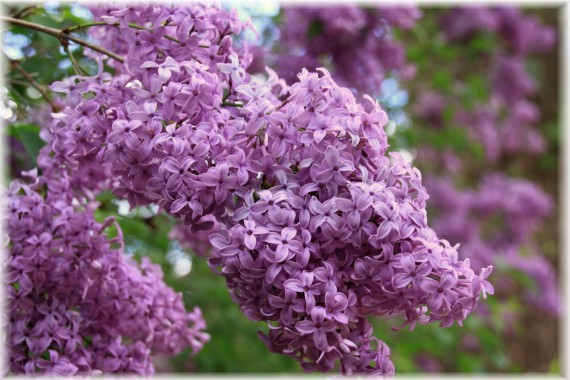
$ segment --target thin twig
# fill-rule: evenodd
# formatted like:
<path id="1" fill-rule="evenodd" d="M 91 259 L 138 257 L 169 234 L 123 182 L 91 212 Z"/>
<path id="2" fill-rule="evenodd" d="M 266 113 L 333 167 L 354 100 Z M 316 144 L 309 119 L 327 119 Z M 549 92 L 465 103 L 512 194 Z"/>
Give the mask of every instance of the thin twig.
<path id="1" fill-rule="evenodd" d="M 226 102 L 226 101 L 233 92 L 232 86 L 233 87 L 232 77 L 230 75 L 229 82 L 229 86 L 228 93 L 223 97 L 222 102 Z"/>
<path id="2" fill-rule="evenodd" d="M 47 92 L 45 88 L 35 81 L 29 73 L 21 67 L 17 60 L 10 60 L 11 65 L 29 82 L 31 86 L 35 88 L 46 100 L 51 106 L 54 112 L 58 112 L 59 108 L 52 99 Z"/>
<path id="3" fill-rule="evenodd" d="M 69 34 L 61 30 L 48 27 L 38 24 L 22 20 L 6 17 L 0 17 L 0 21 L 34 30 L 51 35 L 57 38 L 61 41 L 69 40 L 103 54 L 119 62 L 124 63 L 124 59 L 120 56 L 99 46 L 95 45 L 84 40 Z"/>
<path id="4" fill-rule="evenodd" d="M 16 19 L 20 19 L 25 17 L 32 13 L 36 10 L 37 6 L 38 5 L 33 5 L 25 7 L 13 15 L 12 17 Z"/>
<path id="5" fill-rule="evenodd" d="M 95 26 L 99 26 L 112 25 L 105 22 L 91 22 L 89 23 L 81 24 L 68 27 L 64 28 L 62 32 L 67 34 L 80 30 L 89 28 Z"/>
<path id="6" fill-rule="evenodd" d="M 79 64 L 73 55 L 69 48 L 69 44 L 65 43 L 64 42 L 63 47 L 63 48 L 65 52 L 69 58 L 75 71 L 77 75 L 88 75 L 88 74 Z"/>
<path id="7" fill-rule="evenodd" d="M 290 96 L 285 100 L 283 101 L 281 105 L 279 105 L 276 109 L 276 111 L 278 111 L 287 104 L 291 100 L 291 96 Z"/>

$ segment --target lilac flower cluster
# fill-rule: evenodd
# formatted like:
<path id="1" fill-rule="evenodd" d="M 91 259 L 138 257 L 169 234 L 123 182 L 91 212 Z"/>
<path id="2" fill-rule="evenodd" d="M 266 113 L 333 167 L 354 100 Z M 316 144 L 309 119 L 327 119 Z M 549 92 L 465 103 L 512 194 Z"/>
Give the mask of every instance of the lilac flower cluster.
<path id="1" fill-rule="evenodd" d="M 388 350 L 380 343 L 379 349 L 373 349 L 366 316 L 406 312 L 406 324 L 413 325 L 417 322 L 440 321 L 442 326 L 450 326 L 455 321 L 461 322 L 472 307 L 481 290 L 493 292 L 489 284 L 470 270 L 468 262 L 457 262 L 457 251 L 446 242 L 438 240 L 426 223 L 425 206 L 426 194 L 418 171 L 407 165 L 399 155 L 384 156 L 387 146 L 383 126 L 387 121 L 386 114 L 369 97 L 364 106 L 358 105 L 350 91 L 337 86 L 327 72 L 321 69 L 322 76 L 304 71 L 299 76 L 300 81 L 291 86 L 288 103 L 261 120 L 260 115 L 251 115 L 244 130 L 251 147 L 247 154 L 259 174 L 245 182 L 247 189 L 239 190 L 239 171 L 235 169 L 211 176 L 233 185 L 234 200 L 225 209 L 234 208 L 226 230 L 212 236 L 211 241 L 215 249 L 210 260 L 211 266 L 225 276 L 233 298 L 251 320 L 271 320 L 269 333 L 262 338 L 272 350 L 294 357 L 308 370 L 330 371 L 339 358 L 343 373 L 363 372 L 390 373 L 393 369 L 387 358 Z M 243 108 L 258 106 L 250 99 Z"/>
<path id="2" fill-rule="evenodd" d="M 250 319 L 269 322 L 269 333 L 260 335 L 271 351 L 287 355 L 301 362 L 305 370 L 331 371 L 339 361 L 342 373 L 394 373 L 387 346 L 373 335 L 367 316 L 402 313 L 411 329 L 418 323 L 439 322 L 444 328 L 463 321 L 481 296 L 494 291 L 486 280 L 492 267 L 473 273 L 468 260 L 460 261 L 455 247 L 437 237 L 427 225 L 425 202 L 428 196 L 421 182 L 421 174 L 396 153 L 387 158 L 386 113 L 367 95 L 361 105 L 349 89 L 338 86 L 324 68 L 314 74 L 304 69 L 290 87 L 269 68 L 267 79 L 253 78 L 245 71 L 251 58 L 246 49 L 235 47 L 231 37 L 247 27 L 231 12 L 204 5 L 173 7 L 154 5 L 106 8 L 95 12 L 97 18 L 110 24 L 93 33 L 106 48 L 125 55 L 125 66 L 115 65 L 116 75 L 112 77 L 102 71 L 94 77 L 72 77 L 51 87 L 65 94 L 67 105 L 44 134 L 51 152 L 43 155 L 42 166 L 71 172 L 85 165 L 93 170 L 91 179 L 112 187 L 115 195 L 128 199 L 132 207 L 153 203 L 198 231 L 220 230 L 209 237 L 214 249 L 208 262 L 214 271 L 225 277 L 233 299 Z"/>
<path id="3" fill-rule="evenodd" d="M 121 230 L 111 217 L 100 224 L 94 218 L 95 205 L 75 197 L 71 181 L 65 177 L 36 177 L 35 171 L 23 173 L 29 184 L 15 180 L 11 185 L 7 196 L 9 253 L 5 262 L 9 324 L 8 332 L 10 371 L 14 373 L 38 374 L 64 376 L 77 374 L 124 373 L 153 374 L 152 353 L 174 355 L 189 347 L 196 353 L 210 337 L 203 331 L 205 324 L 197 307 L 189 314 L 184 308 L 181 295 L 176 293 L 163 282 L 161 268 L 144 258 L 140 265 L 123 253 Z M 113 224 L 119 233 L 118 238 L 107 238 L 106 231 Z"/>
<path id="4" fill-rule="evenodd" d="M 434 219 L 433 228 L 438 234 L 461 244 L 461 255 L 470 258 L 473 268 L 477 270 L 488 264 L 491 259 L 494 266 L 499 267 L 503 264 L 527 274 L 537 284 L 538 290 L 526 289 L 526 296 L 528 300 L 545 311 L 557 315 L 560 311 L 560 296 L 557 288 L 555 271 L 549 261 L 532 243 L 529 237 L 534 235 L 552 210 L 552 202 L 549 196 L 529 181 L 507 177 L 501 174 L 487 174 L 482 180 L 478 188 L 461 191 L 454 188 L 452 183 L 445 179 L 430 179 L 429 184 L 432 205 L 437 212 Z M 501 291 L 508 290 L 512 284 L 499 282 L 497 285 Z"/>
<path id="5" fill-rule="evenodd" d="M 473 110 L 461 109 L 461 105 L 456 105 L 459 109 L 455 115 L 457 122 L 469 129 L 473 137 L 483 144 L 489 162 L 496 162 L 502 154 L 511 154 L 516 152 L 541 153 L 546 149 L 546 143 L 541 133 L 533 126 L 540 120 L 540 111 L 529 99 L 538 91 L 536 85 L 526 65 L 526 60 L 531 54 L 545 52 L 553 47 L 556 39 L 555 32 L 552 28 L 542 25 L 537 18 L 523 13 L 519 8 L 509 7 L 462 7 L 449 10 L 442 16 L 440 25 L 449 43 L 465 44 L 477 34 L 486 33 L 496 37 L 497 47 L 491 50 L 485 58 L 490 63 L 487 75 L 491 80 L 489 100 L 478 102 Z M 449 94 L 451 99 L 457 98 L 457 94 Z"/>
<path id="6" fill-rule="evenodd" d="M 283 19 L 279 26 L 279 50 L 263 54 L 258 58 L 263 60 L 288 82 L 294 81 L 298 72 L 303 68 L 314 70 L 318 67 L 327 65 L 331 67 L 331 72 L 339 84 L 356 89 L 363 93 L 379 94 L 382 81 L 390 74 L 397 72 L 403 77 L 408 77 L 414 73 L 414 67 L 406 61 L 404 46 L 395 39 L 391 32 L 391 28 L 410 29 L 421 16 L 420 10 L 412 6 L 378 6 L 367 8 L 356 6 L 337 6 L 322 7 L 284 6 L 282 11 Z M 260 67 L 264 65 L 255 64 Z"/>

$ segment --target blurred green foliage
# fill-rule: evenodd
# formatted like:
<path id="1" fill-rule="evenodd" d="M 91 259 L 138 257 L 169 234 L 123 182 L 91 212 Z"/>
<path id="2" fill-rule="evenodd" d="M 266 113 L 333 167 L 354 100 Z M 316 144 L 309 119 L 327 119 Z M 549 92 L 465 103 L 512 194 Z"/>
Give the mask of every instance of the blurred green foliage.
<path id="1" fill-rule="evenodd" d="M 30 124 L 10 124 L 8 127 L 8 135 L 16 139 L 21 142 L 25 149 L 26 153 L 30 159 L 34 162 L 36 161 L 39 151 L 46 143 L 40 139 L 39 135 L 40 131 L 40 127 L 36 125 Z"/>

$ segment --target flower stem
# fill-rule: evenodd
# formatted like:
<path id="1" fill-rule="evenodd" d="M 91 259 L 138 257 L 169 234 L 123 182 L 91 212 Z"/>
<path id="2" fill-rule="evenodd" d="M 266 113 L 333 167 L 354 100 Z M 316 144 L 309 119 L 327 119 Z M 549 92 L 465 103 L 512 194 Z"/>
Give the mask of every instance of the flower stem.
<path id="1" fill-rule="evenodd" d="M 64 52 L 65 51 L 68 56 L 77 75 L 88 75 L 88 74 L 79 64 L 73 55 L 69 48 L 69 44 L 65 43 L 63 45 Z"/>
<path id="2" fill-rule="evenodd" d="M 81 24 L 73 26 L 67 27 L 61 31 L 67 34 L 80 30 L 89 28 L 95 26 L 100 26 L 111 25 L 104 22 L 91 22 L 89 23 Z"/>

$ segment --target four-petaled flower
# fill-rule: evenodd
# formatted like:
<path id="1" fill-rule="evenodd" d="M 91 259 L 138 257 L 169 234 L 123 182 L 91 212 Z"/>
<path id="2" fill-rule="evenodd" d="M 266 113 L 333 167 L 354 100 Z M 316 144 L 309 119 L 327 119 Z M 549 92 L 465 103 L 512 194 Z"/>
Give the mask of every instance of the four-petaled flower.
<path id="1" fill-rule="evenodd" d="M 417 289 L 419 289 L 419 282 L 429 274 L 431 273 L 432 269 L 430 263 L 426 261 L 417 266 L 415 261 L 412 255 L 408 253 L 398 254 L 399 262 L 396 266 L 404 271 L 394 275 L 392 282 L 394 288 L 402 288 L 411 283 Z"/>
<path id="2" fill-rule="evenodd" d="M 302 248 L 302 244 L 299 240 L 295 239 L 297 232 L 294 228 L 287 227 L 282 230 L 281 234 L 273 233 L 269 233 L 263 240 L 268 243 L 277 245 L 276 250 L 276 258 L 277 262 L 285 261 L 290 255 L 289 251 L 295 253 L 300 252 Z"/>
<path id="3" fill-rule="evenodd" d="M 428 277 L 422 278 L 419 282 L 420 288 L 424 291 L 429 294 L 427 302 L 428 307 L 433 310 L 440 310 L 444 301 L 449 307 L 454 304 L 457 298 L 457 293 L 453 290 L 455 285 L 457 284 L 457 279 L 451 272 L 445 272 L 439 281 L 433 279 Z"/>
<path id="4" fill-rule="evenodd" d="M 247 248 L 251 249 L 255 248 L 257 242 L 256 235 L 264 235 L 269 233 L 269 230 L 267 228 L 260 226 L 256 226 L 255 222 L 251 220 L 245 220 L 244 223 L 245 227 L 244 238 L 244 242 Z"/>
<path id="5" fill-rule="evenodd" d="M 314 170 L 311 171 L 315 173 L 313 176 L 316 182 L 321 183 L 332 181 L 339 185 L 344 185 L 349 182 L 344 173 L 351 173 L 355 171 L 354 165 L 350 160 L 342 159 L 337 149 L 330 145 L 326 150 L 322 164 L 318 166 L 314 166 Z"/>
<path id="6" fill-rule="evenodd" d="M 326 313 L 324 308 L 317 306 L 312 309 L 310 314 L 311 318 L 310 320 L 303 320 L 296 323 L 295 327 L 301 334 L 312 334 L 315 343 L 315 347 L 320 350 L 325 350 L 329 344 L 327 340 L 327 332 L 334 331 L 337 327 L 336 323 L 331 320 L 326 320 Z"/>

